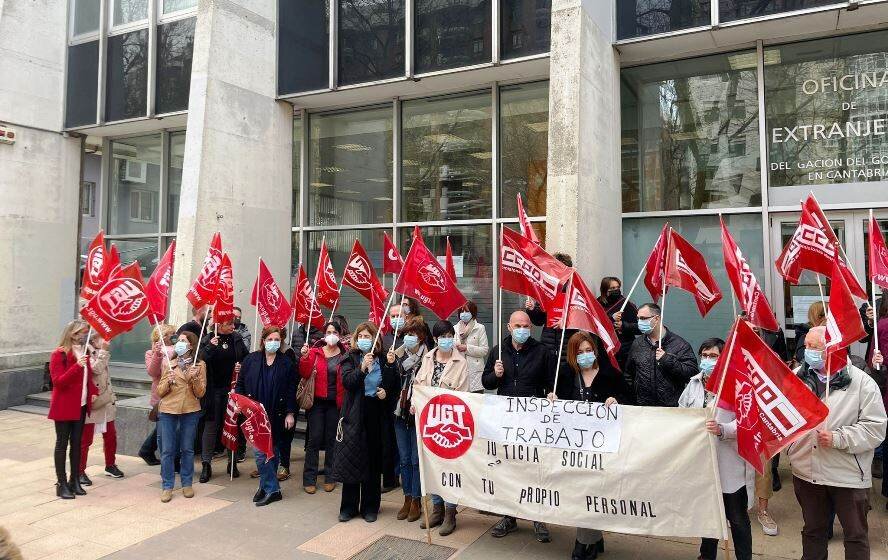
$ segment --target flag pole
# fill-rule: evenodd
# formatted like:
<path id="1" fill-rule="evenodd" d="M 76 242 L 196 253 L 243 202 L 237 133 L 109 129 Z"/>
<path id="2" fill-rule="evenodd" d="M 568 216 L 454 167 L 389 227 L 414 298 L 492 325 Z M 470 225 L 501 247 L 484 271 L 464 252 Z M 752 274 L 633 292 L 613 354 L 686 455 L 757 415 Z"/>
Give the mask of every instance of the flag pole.
<path id="1" fill-rule="evenodd" d="M 664 284 L 663 289 L 663 293 L 661 297 L 661 309 L 659 329 L 658 338 L 658 349 L 662 349 L 663 330 L 664 326 L 665 308 L 666 295 L 669 287 Z"/>
<path id="2" fill-rule="evenodd" d="M 731 355 L 733 350 L 737 334 L 739 318 L 735 317 L 735 319 L 730 339 L 727 347 L 726 358 L 721 372 L 721 376 L 715 399 L 709 413 L 707 415 L 710 420 L 714 418 L 716 408 L 720 399 L 724 386 Z"/>
<path id="3" fill-rule="evenodd" d="M 312 295 L 312 301 L 310 307 L 308 319 L 307 318 L 305 329 L 306 333 L 305 334 L 304 344 L 310 345 L 310 331 L 316 305 L 320 316 L 323 317 L 323 314 L 320 309 L 320 306 L 317 300 L 317 288 L 320 270 L 320 263 L 319 261 L 316 269 L 315 280 Z M 322 242 L 321 247 L 325 246 L 325 241 L 326 237 L 325 234 L 322 238 Z"/>
<path id="4" fill-rule="evenodd" d="M 160 331 L 159 326 L 159 321 L 156 315 L 152 315 L 155 321 L 154 327 L 158 334 L 159 341 L 160 341 L 163 348 L 164 357 L 165 357 L 168 366 L 171 370 L 172 368 L 171 364 L 167 350 L 167 347 L 164 340 L 162 331 Z"/>
<path id="5" fill-rule="evenodd" d="M 572 295 L 573 279 L 576 272 L 574 269 L 571 273 L 566 290 L 564 303 L 562 309 L 562 330 L 558 352 L 558 360 L 556 364 L 556 369 L 554 383 L 552 390 L 553 394 L 556 392 L 563 350 L 566 328 Z"/>
<path id="6" fill-rule="evenodd" d="M 736 303 L 736 299 L 732 288 L 731 293 L 731 300 L 732 304 L 733 316 L 736 317 L 738 316 Z"/>
<path id="7" fill-rule="evenodd" d="M 259 292 L 261 289 L 261 272 L 262 258 L 260 254 L 258 267 L 257 268 L 256 293 L 256 306 L 254 324 L 254 336 L 252 342 L 253 342 L 251 351 L 255 350 L 258 343 L 258 339 L 262 336 L 258 329 L 259 319 Z"/>
<path id="8" fill-rule="evenodd" d="M 380 324 L 374 339 L 372 347 L 375 348 L 378 341 L 381 333 L 383 329 L 383 325 L 385 318 L 387 315 L 395 294 L 394 289 L 393 289 L 389 296 L 384 313 L 380 318 Z M 373 305 L 371 300 L 371 306 Z"/>
<path id="9" fill-rule="evenodd" d="M 426 527 L 427 539 L 428 544 L 432 545 L 431 530 L 429 519 L 429 512 L 430 500 L 428 496 L 426 482 L 425 484 L 424 454 L 425 456 L 424 444 L 422 440 L 421 434 L 418 430 L 416 434 L 419 463 L 419 470 L 422 499 L 422 509 Z"/>
<path id="10" fill-rule="evenodd" d="M 873 311 L 873 333 L 872 337 L 874 353 L 879 353 L 878 334 L 878 311 L 876 307 L 876 284 L 871 277 L 871 304 Z M 875 233 L 872 228 L 873 218 L 873 212 L 871 208 L 869 211 L 869 224 L 870 248 L 873 244 L 874 234 Z M 870 263 L 871 271 L 874 264 Z M 887 297 L 884 293 L 882 297 Z M 869 254 L 872 254 L 871 249 Z"/>
<path id="11" fill-rule="evenodd" d="M 642 267 L 639 272 L 637 276 L 630 289 L 629 293 L 624 295 L 624 301 L 619 311 L 621 314 L 625 309 L 628 304 L 629 299 L 634 292 L 645 271 L 645 267 Z"/>
<path id="12" fill-rule="evenodd" d="M 199 355 L 200 349 L 201 341 L 206 328 L 206 324 L 210 311 L 206 311 L 203 319 L 200 333 L 198 338 L 197 347 L 195 350 L 195 361 Z M 207 307 L 206 305 L 203 307 Z"/>
<path id="13" fill-rule="evenodd" d="M 831 355 L 826 347 L 824 350 L 827 354 L 826 359 L 826 381 L 824 401 L 827 401 L 829 397 L 830 369 Z M 817 283 L 825 317 L 828 313 L 827 305 L 825 300 L 823 288 L 819 272 L 816 275 Z M 824 342 L 826 342 L 825 337 L 824 338 Z"/>
<path id="14" fill-rule="evenodd" d="M 328 322 L 333 320 L 333 316 L 338 305 L 339 301 L 342 296 L 342 292 L 344 285 L 344 271 L 343 273 L 343 278 L 339 285 L 337 298 L 334 302 L 331 312 L 330 317 Z"/>
<path id="15" fill-rule="evenodd" d="M 501 273 L 498 277 L 498 301 L 497 299 L 498 325 L 501 330 L 503 316 L 502 312 L 503 292 L 501 285 L 502 280 Z M 501 270 L 503 239 L 504 224 L 500 224 L 500 237 L 499 241 L 500 253 L 500 268 Z M 504 337 L 500 336 L 497 346 L 498 350 L 498 361 L 502 361 L 502 341 Z"/>

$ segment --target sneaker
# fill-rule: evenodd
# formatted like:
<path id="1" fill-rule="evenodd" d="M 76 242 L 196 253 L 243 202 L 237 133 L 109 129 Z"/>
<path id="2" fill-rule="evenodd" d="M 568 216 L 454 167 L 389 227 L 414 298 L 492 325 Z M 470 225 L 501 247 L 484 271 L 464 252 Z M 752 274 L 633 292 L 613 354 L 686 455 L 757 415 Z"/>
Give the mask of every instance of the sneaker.
<path id="1" fill-rule="evenodd" d="M 182 492 L 184 497 L 189 499 L 194 497 L 195 493 L 192 486 L 186 486 L 182 488 Z"/>
<path id="2" fill-rule="evenodd" d="M 762 527 L 763 533 L 769 536 L 776 536 L 780 532 L 776 522 L 767 511 L 759 511 L 757 514 L 757 518 Z"/>
<path id="3" fill-rule="evenodd" d="M 512 532 L 516 532 L 518 528 L 516 519 L 505 515 L 491 530 L 491 536 L 497 538 L 503 537 Z"/>
<path id="4" fill-rule="evenodd" d="M 237 453 L 236 454 L 236 462 L 239 463 L 243 463 L 246 459 L 246 454 L 245 452 L 239 453 L 241 452 Z"/>
<path id="5" fill-rule="evenodd" d="M 551 542 L 550 533 L 546 524 L 542 522 L 535 522 L 533 523 L 536 540 L 541 543 L 547 543 Z"/>
<path id="6" fill-rule="evenodd" d="M 166 503 L 170 502 L 172 498 L 172 491 L 170 490 L 163 490 L 160 498 L 161 502 Z"/>
<path id="7" fill-rule="evenodd" d="M 91 480 L 86 474 L 87 473 L 81 473 L 79 476 L 79 481 L 82 486 L 90 486 L 93 484 Z"/>
<path id="8" fill-rule="evenodd" d="M 110 465 L 105 468 L 105 472 L 106 476 L 108 476 L 119 479 L 124 477 L 124 473 L 118 468 L 116 464 L 114 465 Z"/>

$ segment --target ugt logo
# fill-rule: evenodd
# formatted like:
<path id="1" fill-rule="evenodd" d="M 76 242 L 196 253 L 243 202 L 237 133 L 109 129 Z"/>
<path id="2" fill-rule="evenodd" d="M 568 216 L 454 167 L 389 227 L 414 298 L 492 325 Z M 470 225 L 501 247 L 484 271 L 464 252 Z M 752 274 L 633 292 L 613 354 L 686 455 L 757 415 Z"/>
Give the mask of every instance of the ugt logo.
<path id="1" fill-rule="evenodd" d="M 125 277 L 119 277 L 109 281 L 104 288 L 98 302 L 105 315 L 121 323 L 132 323 L 141 318 L 148 311 L 148 301 L 139 283 L 135 280 Z"/>
<path id="2" fill-rule="evenodd" d="M 419 428 L 425 447 L 439 457 L 446 459 L 455 459 L 463 455 L 471 446 L 474 435 L 474 420 L 470 409 L 463 400 L 452 394 L 441 394 L 430 399 L 423 409 L 419 417 Z"/>

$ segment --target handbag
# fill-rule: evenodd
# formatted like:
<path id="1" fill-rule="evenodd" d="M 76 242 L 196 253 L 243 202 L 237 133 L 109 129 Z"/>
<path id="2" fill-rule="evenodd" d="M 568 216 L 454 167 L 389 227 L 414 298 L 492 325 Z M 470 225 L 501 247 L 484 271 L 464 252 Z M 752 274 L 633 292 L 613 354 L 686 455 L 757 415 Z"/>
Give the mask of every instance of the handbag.
<path id="1" fill-rule="evenodd" d="M 160 405 L 156 404 L 150 409 L 148 416 L 148 420 L 151 422 L 157 422 L 158 420 L 159 406 Z"/>
<path id="2" fill-rule="evenodd" d="M 306 379 L 304 378 L 300 379 L 296 393 L 296 400 L 298 408 L 308 411 L 312 408 L 315 394 L 315 386 L 316 370 L 313 366 L 311 376 Z"/>

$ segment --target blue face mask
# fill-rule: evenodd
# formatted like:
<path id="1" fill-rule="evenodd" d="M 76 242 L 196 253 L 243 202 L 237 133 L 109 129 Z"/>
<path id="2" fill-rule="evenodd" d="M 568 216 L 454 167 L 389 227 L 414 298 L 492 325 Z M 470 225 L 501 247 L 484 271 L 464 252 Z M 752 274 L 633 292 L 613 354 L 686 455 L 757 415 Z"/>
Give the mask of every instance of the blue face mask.
<path id="1" fill-rule="evenodd" d="M 403 337 L 403 342 L 405 346 L 409 349 L 415 348 L 418 344 L 418 337 L 415 335 L 407 335 Z"/>
<path id="2" fill-rule="evenodd" d="M 717 360 L 713 358 L 707 358 L 705 357 L 700 359 L 700 371 L 706 375 L 711 374 L 714 370 Z"/>
<path id="3" fill-rule="evenodd" d="M 577 365 L 582 369 L 586 369 L 590 368 L 594 365 L 596 358 L 595 352 L 590 351 L 589 352 L 581 353 L 576 356 Z"/>
<path id="4" fill-rule="evenodd" d="M 266 353 L 276 353 L 280 348 L 281 342 L 278 340 L 266 340 L 265 343 L 265 349 Z"/>
<path id="5" fill-rule="evenodd" d="M 403 315 L 407 315 L 411 314 L 412 308 L 408 305 L 402 305 L 401 308 Z"/>
<path id="6" fill-rule="evenodd" d="M 447 352 L 452 350 L 454 346 L 454 339 L 451 337 L 447 338 L 443 337 L 439 337 L 437 343 L 439 349 L 443 351 Z"/>
<path id="7" fill-rule="evenodd" d="M 189 343 L 180 340 L 175 343 L 174 349 L 177 355 L 181 356 L 187 353 L 189 349 Z"/>
<path id="8" fill-rule="evenodd" d="M 469 312 L 461 312 L 459 316 L 460 319 L 463 323 L 468 324 L 472 319 L 472 314 Z"/>
<path id="9" fill-rule="evenodd" d="M 806 348 L 804 352 L 804 360 L 811 368 L 816 369 L 822 369 L 824 365 L 823 355 L 823 351 L 819 350 L 808 349 Z"/>
<path id="10" fill-rule="evenodd" d="M 370 351 L 372 347 L 373 343 L 372 339 L 362 338 L 357 340 L 357 345 L 360 350 L 365 353 Z"/>
<path id="11" fill-rule="evenodd" d="M 641 333 L 646 334 L 652 332 L 653 328 L 651 324 L 651 319 L 638 319 L 638 328 Z"/>
<path id="12" fill-rule="evenodd" d="M 530 329 L 523 327 L 517 327 L 512 330 L 512 336 L 513 340 L 519 344 L 525 343 L 530 337 Z"/>
<path id="13" fill-rule="evenodd" d="M 405 321 L 404 317 L 403 317 L 397 316 L 399 317 L 394 317 L 390 318 L 390 324 L 393 329 L 399 329 L 403 327 Z"/>

